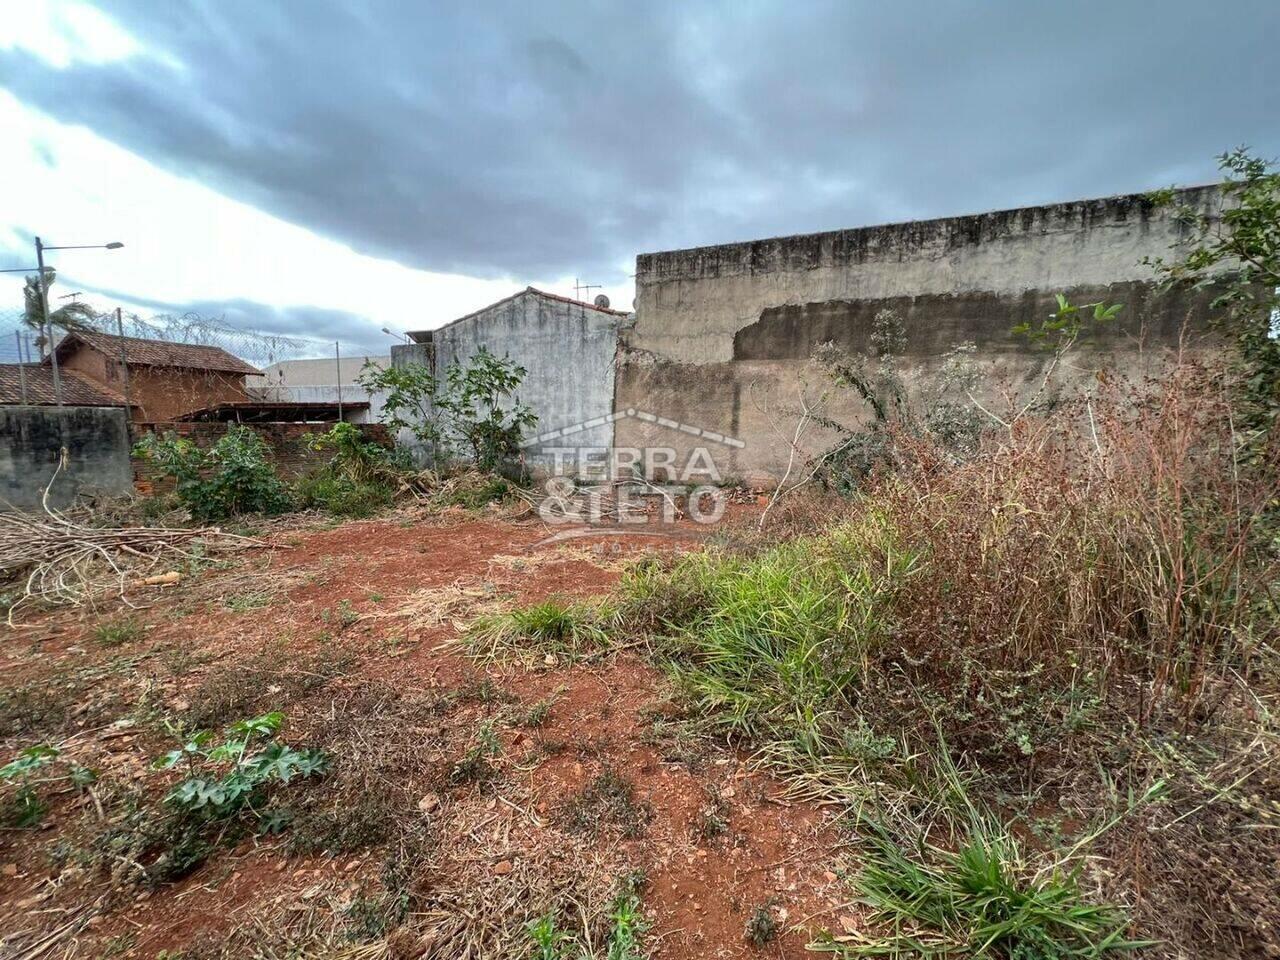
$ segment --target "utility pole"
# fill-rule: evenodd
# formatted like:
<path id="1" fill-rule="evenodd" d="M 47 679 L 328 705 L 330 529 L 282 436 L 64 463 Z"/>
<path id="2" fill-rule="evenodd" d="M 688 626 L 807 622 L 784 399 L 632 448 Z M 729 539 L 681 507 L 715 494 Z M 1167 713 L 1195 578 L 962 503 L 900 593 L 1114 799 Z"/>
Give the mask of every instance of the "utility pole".
<path id="1" fill-rule="evenodd" d="M 43 314 L 50 353 L 53 386 L 57 405 L 63 406 L 63 398 L 60 375 L 52 325 L 48 303 L 48 287 L 44 261 L 44 246 L 40 237 L 36 235 L 35 242 L 40 294 Z"/>
<path id="2" fill-rule="evenodd" d="M 119 338 L 120 358 L 123 380 L 123 394 L 126 405 L 126 420 L 131 419 L 131 410 L 129 390 L 130 386 L 128 365 L 124 339 L 121 308 L 117 306 L 116 311 L 117 329 Z"/>

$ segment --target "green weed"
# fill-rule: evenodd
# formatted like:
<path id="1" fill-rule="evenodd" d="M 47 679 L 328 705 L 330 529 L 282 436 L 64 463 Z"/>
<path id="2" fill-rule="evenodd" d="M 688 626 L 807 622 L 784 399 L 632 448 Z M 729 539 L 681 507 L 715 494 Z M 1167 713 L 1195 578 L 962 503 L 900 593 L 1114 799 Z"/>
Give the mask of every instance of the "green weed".
<path id="1" fill-rule="evenodd" d="M 563 816 L 569 828 L 575 831 L 594 835 L 607 828 L 616 829 L 625 839 L 633 839 L 643 835 L 652 816 L 650 805 L 636 797 L 634 784 L 616 771 L 606 767 L 567 807 Z"/>
<path id="2" fill-rule="evenodd" d="M 486 663 L 508 655 L 529 660 L 535 655 L 571 661 L 608 649 L 610 642 L 609 628 L 616 623 L 616 611 L 609 605 L 598 602 L 571 602 L 558 599 L 549 599 L 531 606 L 479 617 L 468 629 L 464 640 L 474 655 Z"/>
<path id="3" fill-rule="evenodd" d="M 777 936 L 779 929 L 779 923 L 773 912 L 774 900 L 770 899 L 756 907 L 746 924 L 743 938 L 754 947 L 761 948 L 773 940 Z"/>
<path id="4" fill-rule="evenodd" d="M 272 600 L 272 594 L 265 592 L 250 592 L 225 598 L 223 602 L 224 606 L 233 613 L 241 614 L 250 612 L 268 607 Z"/>
<path id="5" fill-rule="evenodd" d="M 96 642 L 102 646 L 111 647 L 119 646 L 140 639 L 144 631 L 142 625 L 130 618 L 126 618 L 102 623 L 94 628 L 93 635 Z"/>
<path id="6" fill-rule="evenodd" d="M 1096 957 L 1110 951 L 1133 950 L 1149 943 L 1125 939 L 1127 920 L 1119 908 L 1090 902 L 1078 886 L 1078 870 L 1031 870 L 1014 838 L 991 825 L 973 832 L 954 852 L 919 840 L 906 851 L 882 829 L 867 834 L 863 852 L 863 869 L 856 882 L 860 897 L 870 908 L 871 935 L 855 945 L 828 944 L 824 948 L 847 957 L 872 956 L 1002 957 L 1011 960 L 1054 960 L 1066 957 Z"/>

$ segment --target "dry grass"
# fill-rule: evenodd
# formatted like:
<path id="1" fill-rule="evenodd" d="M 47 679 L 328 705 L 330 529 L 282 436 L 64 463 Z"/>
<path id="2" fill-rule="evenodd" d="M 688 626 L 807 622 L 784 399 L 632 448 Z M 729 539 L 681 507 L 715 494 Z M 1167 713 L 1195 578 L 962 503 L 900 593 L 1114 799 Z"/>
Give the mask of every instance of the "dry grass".
<path id="1" fill-rule="evenodd" d="M 494 613 L 508 603 L 510 598 L 485 585 L 471 587 L 463 579 L 446 586 L 424 588 L 413 592 L 390 608 L 377 610 L 365 615 L 369 620 L 402 619 L 412 627 L 428 629 L 450 622 L 462 629 L 461 619 Z"/>

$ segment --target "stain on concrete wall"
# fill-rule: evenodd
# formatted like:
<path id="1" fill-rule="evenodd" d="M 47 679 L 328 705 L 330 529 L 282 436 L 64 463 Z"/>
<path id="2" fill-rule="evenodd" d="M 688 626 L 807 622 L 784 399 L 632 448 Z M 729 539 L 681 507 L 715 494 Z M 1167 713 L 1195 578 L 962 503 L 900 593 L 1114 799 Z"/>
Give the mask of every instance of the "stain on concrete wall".
<path id="1" fill-rule="evenodd" d="M 800 391 L 815 373 L 808 361 L 817 345 L 830 341 L 850 351 L 866 350 L 875 313 L 890 307 L 903 316 L 908 334 L 905 362 L 909 379 L 929 377 L 952 347 L 973 341 L 996 375 L 1016 383 L 1034 378 L 1045 357 L 1009 333 L 1015 324 L 1048 316 L 1059 291 L 1078 303 L 1101 299 L 1125 304 L 1120 321 L 1082 348 L 1135 374 L 1150 371 L 1185 328 L 1203 329 L 1212 295 L 1209 291 L 1163 291 L 1145 257 L 1167 257 L 1185 229 L 1172 212 L 1135 195 L 984 214 L 643 255 L 637 258 L 637 305 L 635 327 L 624 334 L 617 380 L 617 408 L 637 407 L 744 439 L 745 449 L 712 451 L 725 474 L 766 483 L 785 468 Z M 653 426 L 629 421 L 618 424 L 618 444 L 632 446 L 681 439 L 658 435 Z M 1216 186 L 1183 190 L 1181 202 L 1207 213 L 1216 211 L 1221 198 Z M 860 415 L 854 404 L 829 411 L 843 421 Z"/>
<path id="2" fill-rule="evenodd" d="M 129 457 L 130 443 L 127 416 L 122 408 L 51 406 L 0 406 L 0 509 L 16 508 L 39 511 L 44 490 L 57 471 L 50 495 L 51 506 L 64 507 L 82 495 L 102 494 L 119 495 L 131 492 L 132 480 Z M 66 466 L 57 472 L 61 450 L 67 450 Z"/>

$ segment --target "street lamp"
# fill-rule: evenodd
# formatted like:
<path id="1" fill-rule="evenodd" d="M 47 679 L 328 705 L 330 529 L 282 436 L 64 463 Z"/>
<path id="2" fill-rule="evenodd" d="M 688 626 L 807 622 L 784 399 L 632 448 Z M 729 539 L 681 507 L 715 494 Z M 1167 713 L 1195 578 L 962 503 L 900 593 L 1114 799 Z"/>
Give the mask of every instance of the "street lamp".
<path id="1" fill-rule="evenodd" d="M 398 339 L 403 338 L 408 343 L 412 344 L 413 340 L 406 333 L 400 332 L 394 332 L 386 327 L 381 328 L 381 330 L 384 334 Z"/>
<path id="2" fill-rule="evenodd" d="M 49 343 L 53 384 L 56 402 L 60 407 L 63 403 L 60 375 L 53 336 L 53 329 L 48 304 L 47 278 L 45 274 L 44 253 L 47 250 L 96 249 L 116 250 L 123 248 L 124 244 L 117 241 L 104 244 L 86 245 L 45 245 L 38 235 L 34 239 L 37 256 L 37 267 L 44 324 Z M 1 269 L 0 272 L 29 272 L 30 268 Z"/>

